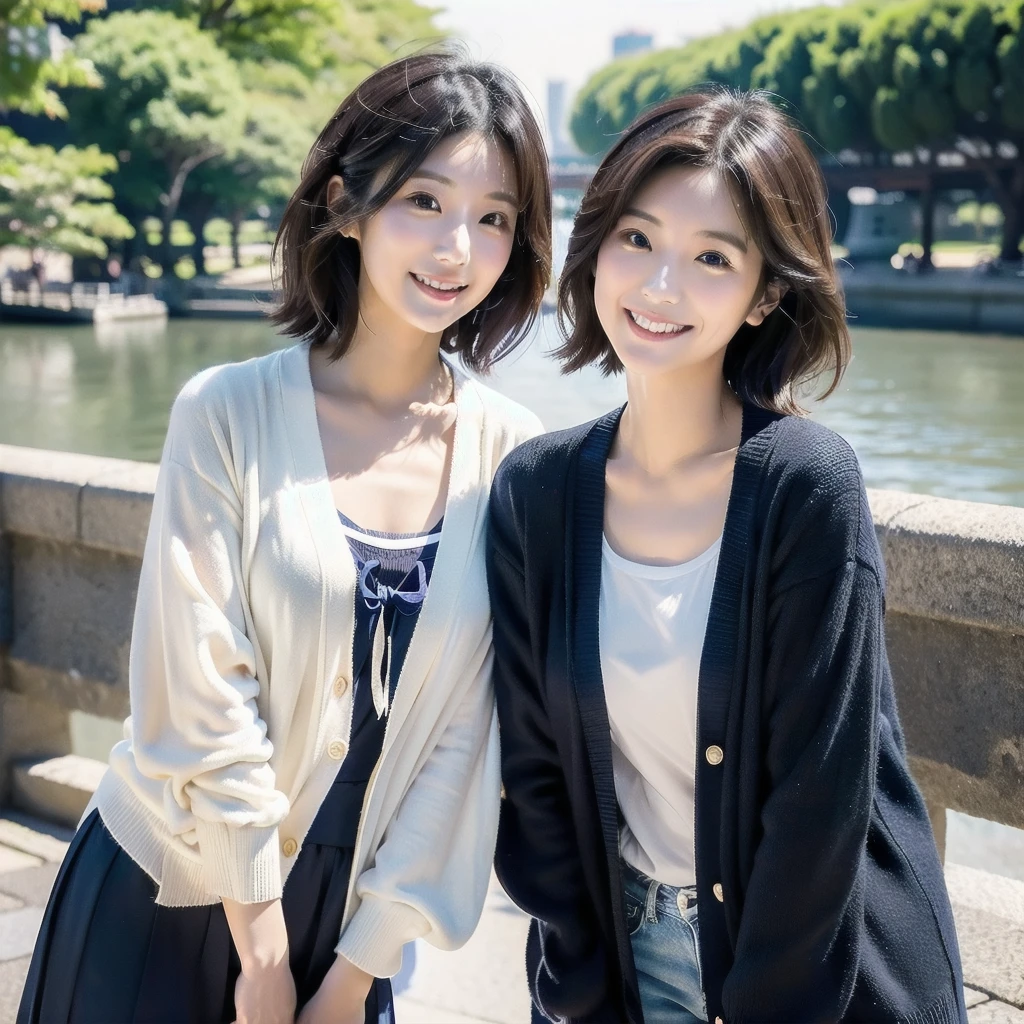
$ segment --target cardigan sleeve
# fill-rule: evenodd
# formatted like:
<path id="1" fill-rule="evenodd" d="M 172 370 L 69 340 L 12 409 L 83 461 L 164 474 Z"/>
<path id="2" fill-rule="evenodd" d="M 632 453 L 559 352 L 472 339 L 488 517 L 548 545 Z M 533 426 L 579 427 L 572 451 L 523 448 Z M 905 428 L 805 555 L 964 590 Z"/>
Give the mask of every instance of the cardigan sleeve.
<path id="1" fill-rule="evenodd" d="M 354 887 L 360 903 L 341 935 L 335 951 L 374 977 L 392 977 L 401 969 L 403 945 L 419 937 L 444 950 L 456 949 L 468 941 L 479 920 L 486 895 L 495 840 L 500 785 L 497 726 L 491 681 L 490 635 L 488 631 L 470 667 L 471 681 L 458 700 L 449 721 L 439 723 L 440 738 L 420 767 L 390 822 L 370 867 L 361 873 Z"/>
<path id="2" fill-rule="evenodd" d="M 492 492 L 488 555 L 488 574 L 494 620 L 495 688 L 499 716 L 504 787 L 495 866 L 500 882 L 516 904 L 533 917 L 527 949 L 528 980 L 534 1005 L 551 1021 L 600 1020 L 609 1015 L 607 992 L 608 964 L 599 929 L 583 883 L 583 869 L 572 816 L 568 787 L 545 706 L 531 643 L 530 614 L 524 575 L 522 545 L 517 539 L 505 476 L 500 472 Z"/>
<path id="3" fill-rule="evenodd" d="M 817 577 L 805 579 L 771 596 L 768 611 L 765 706 L 768 735 L 763 757 L 767 773 L 760 823 L 761 836 L 743 901 L 733 964 L 723 986 L 724 1018 L 732 1024 L 747 1021 L 834 1021 L 842 1019 L 856 979 L 864 903 L 863 859 L 874 793 L 877 752 L 879 687 L 885 670 L 882 585 L 875 567 L 855 555 Z"/>
<path id="4" fill-rule="evenodd" d="M 282 895 L 277 826 L 288 811 L 287 797 L 276 789 L 266 726 L 257 706 L 256 656 L 246 628 L 249 622 L 242 557 L 243 514 L 216 425 L 211 425 L 193 387 L 175 402 L 156 489 L 139 584 L 130 652 L 131 746 L 139 771 L 164 783 L 165 814 L 181 827 L 194 826 L 208 891 L 241 902 L 262 902 Z"/>

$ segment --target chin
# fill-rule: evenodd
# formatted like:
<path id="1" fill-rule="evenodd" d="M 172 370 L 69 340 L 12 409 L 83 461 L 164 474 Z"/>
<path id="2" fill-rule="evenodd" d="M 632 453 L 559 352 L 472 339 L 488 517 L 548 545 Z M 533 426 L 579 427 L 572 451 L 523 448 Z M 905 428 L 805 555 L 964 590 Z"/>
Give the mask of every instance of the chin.
<path id="1" fill-rule="evenodd" d="M 687 353 L 672 348 L 668 345 L 640 345 L 632 342 L 612 346 L 627 372 L 639 374 L 666 373 L 685 368 L 692 360 L 688 358 Z"/>
<path id="2" fill-rule="evenodd" d="M 442 333 L 459 320 L 463 314 L 459 313 L 457 316 L 433 317 L 422 315 L 412 315 L 407 318 L 411 325 L 427 334 Z"/>
<path id="3" fill-rule="evenodd" d="M 397 303 L 392 307 L 399 318 L 411 327 L 426 334 L 430 334 L 442 332 L 459 318 L 463 313 L 452 310 L 441 312 L 434 310 L 426 310 L 414 302 L 406 302 Z"/>

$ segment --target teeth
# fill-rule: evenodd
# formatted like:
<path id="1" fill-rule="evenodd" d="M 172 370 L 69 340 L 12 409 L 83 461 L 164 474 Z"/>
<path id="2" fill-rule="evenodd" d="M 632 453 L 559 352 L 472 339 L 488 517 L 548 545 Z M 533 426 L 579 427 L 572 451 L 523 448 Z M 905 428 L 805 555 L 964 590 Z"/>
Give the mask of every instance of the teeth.
<path id="1" fill-rule="evenodd" d="M 434 289 L 444 291 L 457 291 L 466 286 L 456 284 L 444 283 L 435 279 L 431 279 L 419 274 L 412 275 L 420 282 Z"/>
<path id="2" fill-rule="evenodd" d="M 644 329 L 653 333 L 677 333 L 685 329 L 685 325 L 652 321 L 640 314 L 629 309 L 629 314 L 634 321 L 636 323 Z"/>

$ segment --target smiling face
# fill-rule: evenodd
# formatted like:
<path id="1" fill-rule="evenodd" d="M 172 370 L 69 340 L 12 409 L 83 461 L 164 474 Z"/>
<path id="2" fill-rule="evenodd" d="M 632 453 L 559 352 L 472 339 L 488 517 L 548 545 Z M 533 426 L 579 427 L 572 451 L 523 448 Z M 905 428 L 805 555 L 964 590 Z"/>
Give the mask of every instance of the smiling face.
<path id="1" fill-rule="evenodd" d="M 599 320 L 613 348 L 628 373 L 664 373 L 713 362 L 720 371 L 728 343 L 744 321 L 757 326 L 779 301 L 778 286 L 761 287 L 763 260 L 746 231 L 728 184 L 710 170 L 676 165 L 656 172 L 643 184 L 599 249 L 595 273 L 594 300 Z"/>
<path id="2" fill-rule="evenodd" d="M 348 233 L 359 242 L 361 259 L 359 287 L 360 315 L 374 333 L 402 325 L 436 335 L 481 303 L 493 288 L 505 268 L 511 254 L 519 204 L 512 161 L 502 145 L 480 133 L 454 135 L 441 142 L 382 208 Z"/>

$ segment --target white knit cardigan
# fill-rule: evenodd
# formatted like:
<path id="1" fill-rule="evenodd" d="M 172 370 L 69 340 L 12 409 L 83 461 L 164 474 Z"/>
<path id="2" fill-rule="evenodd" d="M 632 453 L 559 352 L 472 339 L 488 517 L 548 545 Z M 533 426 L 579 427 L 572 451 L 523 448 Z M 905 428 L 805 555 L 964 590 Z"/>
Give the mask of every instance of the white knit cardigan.
<path id="1" fill-rule="evenodd" d="M 92 804 L 120 846 L 156 881 L 161 906 L 214 904 L 221 897 L 253 903 L 278 898 L 305 836 L 347 753 L 352 717 L 352 659 L 356 576 L 332 497 L 317 424 L 306 343 L 264 357 L 206 370 L 185 386 L 174 405 L 162 458 L 138 592 L 129 667 L 131 714 Z M 500 786 L 497 729 L 491 684 L 490 615 L 484 564 L 485 517 L 490 482 L 504 454 L 541 429 L 535 416 L 454 369 L 457 412 L 448 495 L 432 579 L 397 685 L 380 759 L 364 800 L 338 953 L 375 977 L 398 973 L 403 944 L 421 936 L 442 949 L 456 948 L 470 937 L 483 907 L 496 833 Z"/>

